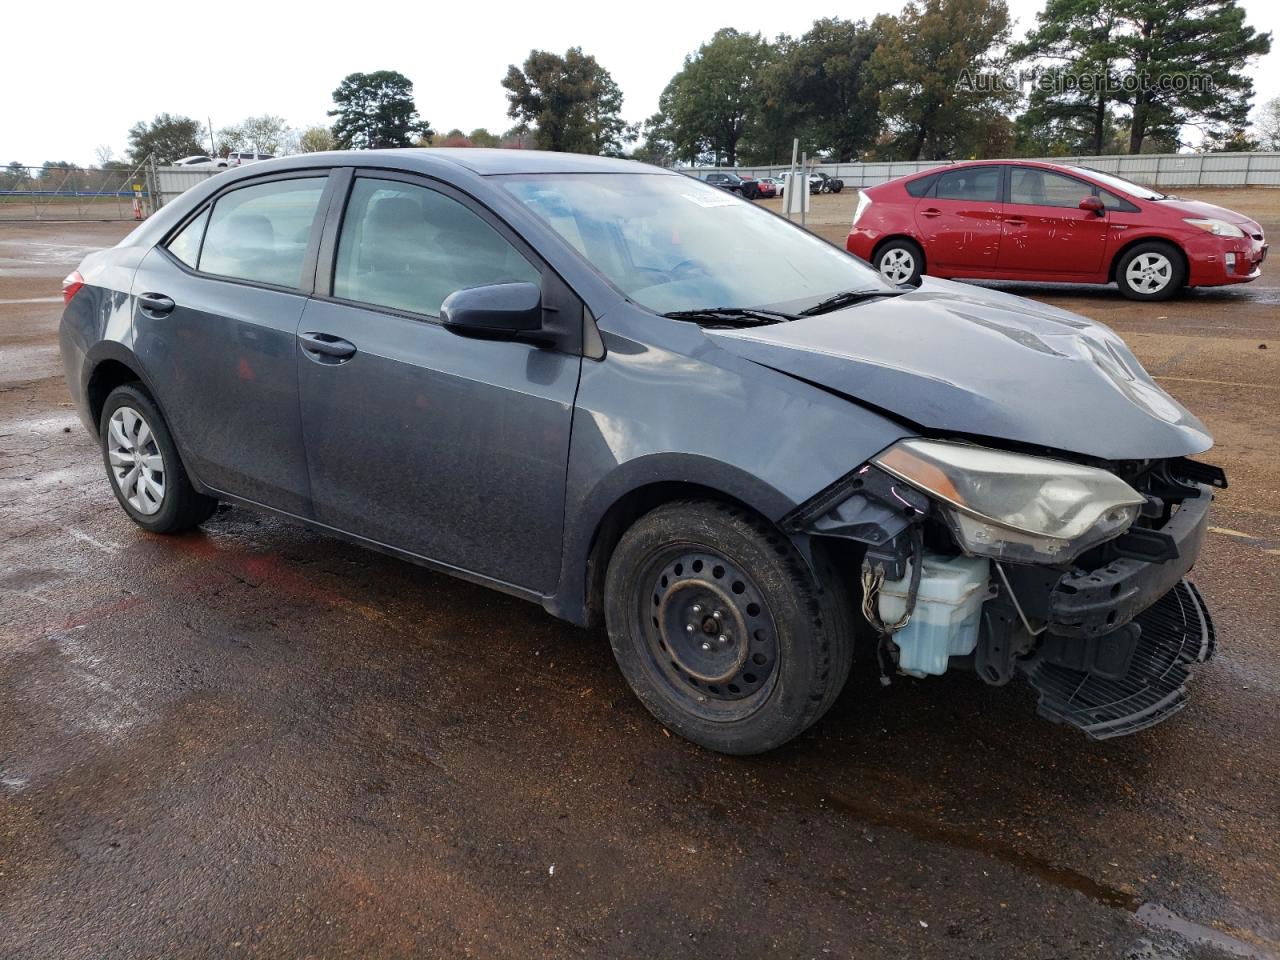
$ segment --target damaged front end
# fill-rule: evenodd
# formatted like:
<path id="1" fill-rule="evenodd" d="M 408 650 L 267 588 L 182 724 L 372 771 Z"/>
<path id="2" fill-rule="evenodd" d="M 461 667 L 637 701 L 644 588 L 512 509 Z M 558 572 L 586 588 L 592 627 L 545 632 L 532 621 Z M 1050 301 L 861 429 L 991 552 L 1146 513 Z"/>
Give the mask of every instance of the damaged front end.
<path id="1" fill-rule="evenodd" d="M 1131 733 L 1164 720 L 1183 706 L 1190 665 L 1206 661 L 1213 652 L 1213 623 L 1195 587 L 1184 579 L 1200 551 L 1214 489 L 1227 487 L 1222 470 L 1180 457 L 1157 460 L 1079 463 L 947 441 L 913 439 L 899 442 L 793 511 L 782 523 L 791 535 L 838 539 L 856 546 L 860 560 L 862 616 L 877 635 L 883 683 L 891 668 L 918 678 L 965 666 L 990 685 L 1004 685 L 1020 672 L 1039 693 L 1039 712 L 1053 721 L 1073 724 L 1095 740 Z"/>

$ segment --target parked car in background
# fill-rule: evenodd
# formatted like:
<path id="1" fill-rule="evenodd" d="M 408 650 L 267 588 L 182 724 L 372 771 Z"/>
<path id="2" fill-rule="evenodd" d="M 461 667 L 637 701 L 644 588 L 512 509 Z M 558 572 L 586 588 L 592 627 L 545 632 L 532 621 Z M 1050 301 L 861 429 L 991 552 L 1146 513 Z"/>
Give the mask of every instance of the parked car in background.
<path id="1" fill-rule="evenodd" d="M 709 185 L 732 192 L 742 194 L 744 186 L 743 180 L 736 173 L 716 171 L 706 174 L 701 179 Z"/>
<path id="2" fill-rule="evenodd" d="M 846 249 L 872 263 L 894 283 L 917 283 L 923 273 L 941 277 L 1116 284 L 1125 296 L 1137 300 L 1164 300 L 1185 288 L 1243 283 L 1258 279 L 1268 248 L 1262 227 L 1248 216 L 1216 205 L 1174 197 L 1109 174 L 1079 166 L 1029 161 L 976 161 L 955 164 L 898 179 L 860 191 Z"/>
<path id="3" fill-rule="evenodd" d="M 1214 652 L 1212 620 L 1186 574 L 1198 556 L 1223 471 L 1191 458 L 1213 445 L 1205 426 L 1160 387 L 1113 331 L 1076 314 L 1007 294 L 927 277 L 919 290 L 901 287 L 798 225 L 676 173 L 620 159 L 525 150 L 402 150 L 308 154 L 239 168 L 191 187 L 113 247 L 89 254 L 64 282 L 60 345 L 70 397 L 99 446 L 105 478 L 126 516 L 149 533 L 173 535 L 210 519 L 219 500 L 260 510 L 532 602 L 580 626 L 604 623 L 621 673 L 662 726 L 714 750 L 750 754 L 781 745 L 817 721 L 841 694 L 858 642 L 869 669 L 923 678 L 957 670 L 998 688 L 1020 676 L 1039 693 L 1039 712 L 1100 739 L 1144 729 L 1181 709 L 1190 672 Z"/>
<path id="4" fill-rule="evenodd" d="M 750 199 L 770 198 L 776 195 L 776 191 L 771 182 L 745 175 L 740 178 L 743 184 L 741 192 L 745 198 Z"/>
<path id="5" fill-rule="evenodd" d="M 262 153 L 230 152 L 227 158 L 229 166 L 236 167 L 251 163 L 273 159 L 273 155 Z"/>
<path id="6" fill-rule="evenodd" d="M 844 180 L 832 177 L 824 172 L 819 171 L 814 174 L 820 181 L 819 188 L 819 192 L 824 193 L 840 193 L 844 186 Z"/>
<path id="7" fill-rule="evenodd" d="M 226 168 L 229 164 L 227 160 L 222 158 L 214 158 L 203 155 L 196 155 L 177 160 L 173 162 L 172 166 L 181 166 L 196 169 Z"/>
<path id="8" fill-rule="evenodd" d="M 774 195 L 779 197 L 783 195 L 785 188 L 785 178 L 781 177 L 766 177 L 760 179 L 760 182 L 769 184 L 773 189 Z"/>

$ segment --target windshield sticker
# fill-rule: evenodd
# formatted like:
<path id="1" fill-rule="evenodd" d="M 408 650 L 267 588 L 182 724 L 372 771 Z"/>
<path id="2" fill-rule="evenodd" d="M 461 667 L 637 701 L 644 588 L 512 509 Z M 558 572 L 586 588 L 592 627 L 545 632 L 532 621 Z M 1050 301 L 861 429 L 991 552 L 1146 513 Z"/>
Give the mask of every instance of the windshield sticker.
<path id="1" fill-rule="evenodd" d="M 733 204 L 735 200 L 732 196 L 726 195 L 719 195 L 701 196 L 697 194 L 689 193 L 684 193 L 682 196 L 700 206 L 707 208 L 725 206 Z"/>

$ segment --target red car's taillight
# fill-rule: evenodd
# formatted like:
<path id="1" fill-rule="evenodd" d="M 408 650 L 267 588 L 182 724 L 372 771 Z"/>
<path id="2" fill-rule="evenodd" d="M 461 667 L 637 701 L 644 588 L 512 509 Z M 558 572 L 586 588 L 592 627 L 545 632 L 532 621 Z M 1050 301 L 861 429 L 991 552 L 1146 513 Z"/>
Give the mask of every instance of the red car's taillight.
<path id="1" fill-rule="evenodd" d="M 62 292 L 64 300 L 64 304 L 69 304 L 78 292 L 84 285 L 85 282 L 83 277 L 77 269 L 66 277 L 62 283 Z"/>

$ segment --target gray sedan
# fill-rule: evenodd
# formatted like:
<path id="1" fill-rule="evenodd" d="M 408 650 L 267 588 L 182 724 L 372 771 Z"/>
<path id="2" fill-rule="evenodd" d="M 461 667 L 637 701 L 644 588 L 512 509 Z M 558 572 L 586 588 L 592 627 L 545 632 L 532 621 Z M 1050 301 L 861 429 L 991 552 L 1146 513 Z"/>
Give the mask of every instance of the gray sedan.
<path id="1" fill-rule="evenodd" d="M 1221 470 L 1189 458 L 1212 445 L 1204 426 L 1160 388 L 1106 326 L 1013 296 L 928 278 L 917 288 L 895 287 L 859 260 L 742 198 L 672 172 L 602 157 L 470 149 L 326 153 L 257 162 L 193 187 L 112 249 L 90 255 L 67 280 L 60 342 L 73 401 L 101 448 L 106 475 L 123 510 L 144 530 L 176 534 L 206 521 L 219 501 L 282 515 L 336 536 L 527 599 L 576 624 L 605 623 L 619 666 L 641 701 L 668 728 L 712 749 L 745 754 L 779 746 L 817 721 L 842 691 L 858 643 L 885 682 L 963 668 L 988 685 L 1020 678 L 1040 692 L 1040 713 L 1101 738 L 1146 727 L 1182 707 L 1189 668 L 1213 652 L 1209 613 L 1184 575 L 1196 558 Z"/>

